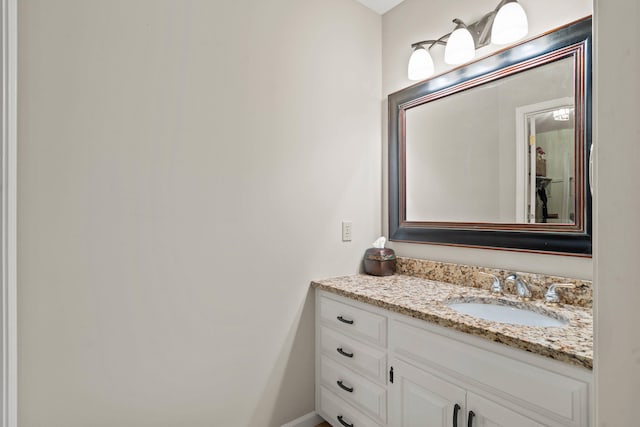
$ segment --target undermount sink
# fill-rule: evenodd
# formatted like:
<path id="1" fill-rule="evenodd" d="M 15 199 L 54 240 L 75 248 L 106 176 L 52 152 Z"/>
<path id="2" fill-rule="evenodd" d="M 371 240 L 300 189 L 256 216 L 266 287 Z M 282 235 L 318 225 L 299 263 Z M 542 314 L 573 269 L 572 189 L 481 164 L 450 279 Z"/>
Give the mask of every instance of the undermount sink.
<path id="1" fill-rule="evenodd" d="M 567 320 L 553 316 L 514 306 L 509 301 L 489 300 L 459 301 L 451 301 L 447 303 L 447 306 L 460 313 L 486 320 L 515 325 L 541 327 L 563 327 L 569 324 Z"/>

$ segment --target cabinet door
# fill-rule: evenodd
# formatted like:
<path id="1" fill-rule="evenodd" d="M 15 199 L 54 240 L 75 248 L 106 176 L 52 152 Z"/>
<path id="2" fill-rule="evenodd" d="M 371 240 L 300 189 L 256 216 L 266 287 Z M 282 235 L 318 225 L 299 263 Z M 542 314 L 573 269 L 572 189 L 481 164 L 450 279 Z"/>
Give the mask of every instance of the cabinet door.
<path id="1" fill-rule="evenodd" d="M 416 368 L 397 359 L 393 359 L 391 365 L 394 370 L 394 381 L 389 387 L 391 402 L 391 412 L 390 425 L 397 427 L 463 427 L 465 419 L 465 390 L 455 386 L 421 369 Z M 457 404 L 457 423 L 454 425 L 454 411 Z"/>
<path id="2" fill-rule="evenodd" d="M 467 403 L 468 415 L 474 414 L 473 419 L 468 425 L 472 427 L 544 427 L 546 424 L 541 424 L 512 410 L 505 407 L 471 392 L 467 392 Z"/>

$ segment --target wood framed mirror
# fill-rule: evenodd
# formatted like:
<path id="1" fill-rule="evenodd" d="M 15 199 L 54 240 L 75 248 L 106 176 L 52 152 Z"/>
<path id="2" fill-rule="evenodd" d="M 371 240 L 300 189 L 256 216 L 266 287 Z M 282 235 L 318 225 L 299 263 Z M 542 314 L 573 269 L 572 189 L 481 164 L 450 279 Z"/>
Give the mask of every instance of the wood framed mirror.
<path id="1" fill-rule="evenodd" d="M 588 17 L 389 95 L 389 239 L 398 241 L 591 256 L 591 198 L 589 180 L 589 156 L 591 145 L 591 75 L 592 19 Z"/>

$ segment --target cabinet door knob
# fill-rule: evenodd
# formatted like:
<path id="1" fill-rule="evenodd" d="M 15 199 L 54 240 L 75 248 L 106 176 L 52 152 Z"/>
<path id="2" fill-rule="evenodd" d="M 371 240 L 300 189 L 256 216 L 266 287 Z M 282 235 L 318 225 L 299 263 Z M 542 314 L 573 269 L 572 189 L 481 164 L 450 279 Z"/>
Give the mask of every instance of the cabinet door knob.
<path id="1" fill-rule="evenodd" d="M 350 353 L 346 352 L 341 348 L 336 348 L 337 352 L 342 355 L 349 358 L 353 358 L 354 354 L 355 353 Z"/>
<path id="2" fill-rule="evenodd" d="M 354 423 L 350 424 L 344 421 L 343 416 L 339 415 L 340 416 L 337 416 L 338 421 L 345 427 L 354 427 Z"/>
<path id="3" fill-rule="evenodd" d="M 354 320 L 346 319 L 343 316 L 339 315 L 341 316 L 337 316 L 337 318 L 340 322 L 351 325 L 354 324 Z"/>
<path id="4" fill-rule="evenodd" d="M 459 404 L 456 403 L 454 406 L 453 417 L 453 427 L 458 427 L 458 413 L 461 408 Z"/>
<path id="5" fill-rule="evenodd" d="M 354 390 L 354 388 L 352 387 L 345 386 L 342 380 L 338 380 L 337 383 L 338 386 L 342 389 L 350 393 L 352 393 Z"/>
<path id="6" fill-rule="evenodd" d="M 473 423 L 473 418 L 475 417 L 475 413 L 473 411 L 469 411 L 468 416 L 468 427 L 472 427 Z"/>

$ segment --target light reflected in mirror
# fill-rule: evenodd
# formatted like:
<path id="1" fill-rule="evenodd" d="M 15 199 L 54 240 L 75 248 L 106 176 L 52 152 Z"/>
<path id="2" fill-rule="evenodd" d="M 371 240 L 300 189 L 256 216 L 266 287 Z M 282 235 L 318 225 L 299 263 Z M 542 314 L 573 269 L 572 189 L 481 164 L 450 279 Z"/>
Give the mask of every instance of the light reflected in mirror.
<path id="1" fill-rule="evenodd" d="M 498 80 L 414 106 L 405 110 L 405 188 L 406 222 L 515 223 L 574 224 L 576 209 L 576 137 L 574 104 L 574 59 L 567 57 Z"/>

